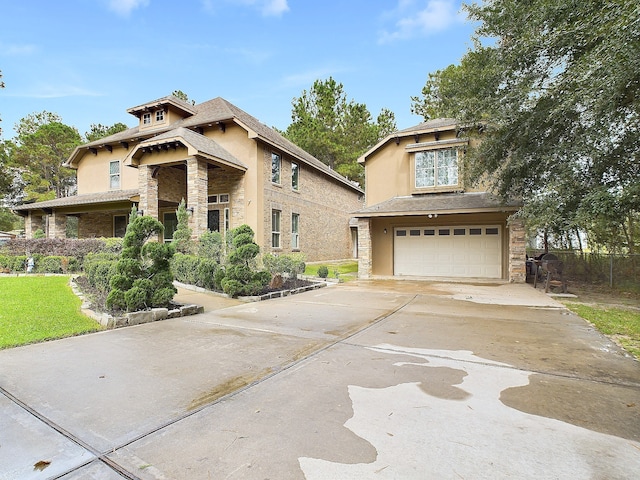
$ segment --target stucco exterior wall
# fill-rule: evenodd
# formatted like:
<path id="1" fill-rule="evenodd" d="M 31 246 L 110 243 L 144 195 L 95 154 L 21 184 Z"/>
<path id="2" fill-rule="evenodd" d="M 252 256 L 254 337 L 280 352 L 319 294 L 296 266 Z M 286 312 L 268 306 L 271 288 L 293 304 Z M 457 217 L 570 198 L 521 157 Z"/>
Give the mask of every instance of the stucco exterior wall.
<path id="1" fill-rule="evenodd" d="M 372 206 L 394 197 L 407 196 L 417 192 L 414 186 L 413 165 L 412 158 L 415 152 L 406 150 L 409 145 L 415 144 L 416 139 L 412 136 L 409 137 L 399 137 L 397 145 L 393 139 L 367 157 L 365 178 L 366 190 L 366 206 Z M 453 190 L 463 190 L 467 192 L 473 192 L 486 191 L 486 185 L 480 184 L 476 186 L 469 185 L 464 183 L 464 174 L 465 162 L 463 149 L 464 139 L 458 139 L 461 143 L 455 147 L 443 143 L 441 148 L 459 148 L 459 186 Z M 454 141 L 457 139 L 455 130 L 438 132 L 438 142 Z M 419 135 L 419 142 L 436 142 L 434 133 Z M 445 187 L 438 191 L 450 191 L 453 189 Z M 430 192 L 425 190 L 424 194 L 438 193 L 434 190 Z M 470 140 L 472 146 L 475 140 Z"/>
<path id="2" fill-rule="evenodd" d="M 120 162 L 120 188 L 117 190 L 125 190 L 137 188 L 138 184 L 137 169 L 124 166 L 122 162 L 125 157 L 134 144 L 129 144 L 129 150 L 122 147 L 114 146 L 111 152 L 102 148 L 98 149 L 96 154 L 89 152 L 85 153 L 78 165 L 77 174 L 78 195 L 88 194 L 108 191 L 111 190 L 110 185 L 109 163 L 116 160 Z"/>

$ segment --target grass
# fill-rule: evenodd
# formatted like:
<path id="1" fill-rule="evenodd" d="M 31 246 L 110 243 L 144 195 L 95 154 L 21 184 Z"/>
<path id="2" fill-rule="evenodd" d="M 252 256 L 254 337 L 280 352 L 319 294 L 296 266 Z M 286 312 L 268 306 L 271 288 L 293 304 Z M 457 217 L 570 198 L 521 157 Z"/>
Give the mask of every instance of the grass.
<path id="1" fill-rule="evenodd" d="M 90 332 L 102 329 L 98 323 L 82 314 L 80 310 L 81 301 L 68 286 L 69 276 L 21 276 L 19 277 L 0 277 L 0 349 Z"/>
<path id="2" fill-rule="evenodd" d="M 358 264 L 357 260 L 350 260 L 348 261 L 320 262 L 311 264 L 307 264 L 304 275 L 313 276 L 317 277 L 318 268 L 323 265 L 328 267 L 328 278 L 336 278 L 335 272 L 337 271 L 339 276 L 343 276 L 343 280 L 355 278 L 357 276 L 358 268 Z"/>
<path id="3" fill-rule="evenodd" d="M 568 302 L 566 305 L 569 309 L 594 325 L 601 332 L 609 336 L 617 342 L 637 359 L 640 360 L 640 311 L 631 309 L 596 305 L 588 305 Z"/>

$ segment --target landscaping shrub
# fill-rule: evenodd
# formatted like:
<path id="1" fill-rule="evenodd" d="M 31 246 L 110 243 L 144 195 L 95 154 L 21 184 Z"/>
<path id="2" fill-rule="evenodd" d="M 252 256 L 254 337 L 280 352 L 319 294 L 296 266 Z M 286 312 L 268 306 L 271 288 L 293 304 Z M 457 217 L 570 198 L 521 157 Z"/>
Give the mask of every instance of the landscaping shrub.
<path id="1" fill-rule="evenodd" d="M 0 252 L 5 255 L 11 255 L 16 256 L 25 255 L 27 252 L 33 255 L 51 256 L 74 257 L 80 265 L 83 265 L 85 256 L 91 253 L 109 252 L 114 253 L 121 253 L 123 239 L 117 238 L 85 239 L 71 239 L 49 238 L 34 239 L 16 238 L 10 240 L 0 248 Z"/>
<path id="2" fill-rule="evenodd" d="M 89 284 L 104 294 L 108 293 L 110 289 L 110 285 L 111 277 L 115 274 L 115 270 L 118 258 L 117 255 L 110 253 L 99 253 L 97 254 L 90 254 L 85 257 L 84 268 L 85 277 L 86 277 Z"/>
<path id="3" fill-rule="evenodd" d="M 198 257 L 212 260 L 221 265 L 224 248 L 224 240 L 222 234 L 219 232 L 215 232 L 207 231 L 200 236 L 197 253 Z"/>
<path id="4" fill-rule="evenodd" d="M 231 231 L 232 245 L 232 252 L 228 255 L 225 270 L 225 275 L 220 283 L 224 292 L 233 297 L 240 295 L 254 295 L 258 293 L 270 282 L 271 275 L 268 271 L 256 272 L 256 258 L 259 253 L 259 246 L 253 241 L 254 233 L 252 229 L 247 225 L 243 225 Z"/>
<path id="5" fill-rule="evenodd" d="M 329 273 L 328 267 L 324 265 L 322 265 L 317 269 L 318 277 L 323 278 L 327 278 Z"/>
<path id="6" fill-rule="evenodd" d="M 296 282 L 298 275 L 303 273 L 305 269 L 305 258 L 303 254 L 299 253 L 293 253 L 291 254 L 284 254 L 280 255 L 266 254 L 262 256 L 263 263 L 266 269 L 272 276 L 281 275 L 285 275 Z"/>
<path id="7" fill-rule="evenodd" d="M 65 257 L 55 256 L 49 256 L 40 258 L 35 266 L 35 271 L 39 273 L 63 273 L 62 260 Z"/>
<path id="8" fill-rule="evenodd" d="M 215 283 L 215 279 L 216 273 L 220 267 L 216 261 L 205 258 L 200 258 L 197 269 L 197 281 L 196 285 L 209 290 L 213 290 L 216 288 Z"/>
<path id="9" fill-rule="evenodd" d="M 192 254 L 196 248 L 191 238 L 192 234 L 192 230 L 188 226 L 189 213 L 187 211 L 185 201 L 183 197 L 176 211 L 177 223 L 177 227 L 173 234 L 173 244 L 177 252 L 188 254 Z"/>
<path id="10" fill-rule="evenodd" d="M 191 255 L 187 255 L 183 253 L 176 253 L 171 260 L 171 270 L 176 280 L 185 284 L 196 285 L 198 278 L 198 274 L 197 274 L 199 263 L 198 257 Z"/>
<path id="11" fill-rule="evenodd" d="M 108 308 L 116 310 L 124 310 L 131 311 L 155 307 L 167 307 L 177 291 L 172 283 L 173 279 L 170 263 L 175 251 L 173 244 L 161 244 L 157 242 L 146 243 L 152 236 L 161 234 L 164 230 L 164 226 L 156 219 L 146 216 L 138 216 L 135 206 L 131 212 L 129 224 L 124 238 L 122 252 L 115 268 L 115 274 L 111 277 L 110 284 L 111 289 L 106 302 Z"/>

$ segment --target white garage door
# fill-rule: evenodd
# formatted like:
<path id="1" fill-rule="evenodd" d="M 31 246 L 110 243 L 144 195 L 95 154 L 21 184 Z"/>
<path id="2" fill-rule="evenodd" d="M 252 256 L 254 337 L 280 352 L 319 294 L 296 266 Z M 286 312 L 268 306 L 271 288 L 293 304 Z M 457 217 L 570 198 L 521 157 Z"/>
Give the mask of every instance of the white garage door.
<path id="1" fill-rule="evenodd" d="M 394 275 L 400 275 L 456 277 L 502 278 L 501 226 L 493 225 L 481 226 L 451 226 L 394 228 Z"/>

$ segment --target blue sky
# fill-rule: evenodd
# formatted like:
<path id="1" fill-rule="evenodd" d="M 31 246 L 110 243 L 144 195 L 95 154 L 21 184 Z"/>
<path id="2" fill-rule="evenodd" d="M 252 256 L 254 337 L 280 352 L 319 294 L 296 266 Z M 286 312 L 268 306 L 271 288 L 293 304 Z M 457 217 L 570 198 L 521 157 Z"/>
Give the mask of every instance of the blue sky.
<path id="1" fill-rule="evenodd" d="M 291 122 L 291 102 L 318 79 L 332 77 L 343 85 L 348 98 L 366 104 L 375 119 L 382 107 L 394 111 L 399 130 L 419 123 L 421 118 L 410 113 L 411 96 L 419 95 L 429 73 L 457 62 L 470 47 L 473 25 L 467 21 L 459 0 L 187 0 L 179 1 L 163 0 L 0 0 L 0 68 L 7 88 L 0 90 L 0 115 L 4 139 L 14 137 L 14 124 L 29 114 L 45 110 L 59 114 L 64 122 L 84 134 L 93 122 L 109 125 L 119 121 L 133 127 L 137 121 L 126 109 L 167 95 L 179 88 L 198 103 L 221 96 L 267 124 L 284 130 Z"/>

